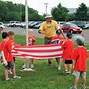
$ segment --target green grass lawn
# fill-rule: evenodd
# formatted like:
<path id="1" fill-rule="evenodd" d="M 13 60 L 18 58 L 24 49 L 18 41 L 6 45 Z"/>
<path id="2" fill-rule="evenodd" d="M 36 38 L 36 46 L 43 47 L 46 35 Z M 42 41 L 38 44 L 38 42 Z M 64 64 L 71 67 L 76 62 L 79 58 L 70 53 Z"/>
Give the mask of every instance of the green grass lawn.
<path id="1" fill-rule="evenodd" d="M 73 85 L 74 79 L 75 78 L 71 75 L 65 75 L 63 71 L 63 63 L 62 65 L 62 69 L 59 71 L 57 70 L 56 65 L 55 59 L 53 59 L 52 64 L 52 66 L 48 66 L 46 58 L 45 60 L 36 60 L 35 62 L 35 66 L 34 70 L 36 71 L 32 72 L 31 71 L 29 72 L 25 72 L 19 71 L 22 69 L 23 59 L 16 58 L 16 65 L 17 75 L 20 75 L 22 78 L 18 80 L 10 81 L 5 81 L 4 72 L 4 68 L 0 63 L 0 89 L 70 89 L 70 86 Z M 25 36 L 20 35 L 16 35 L 15 37 L 15 41 L 20 44 L 24 45 L 26 44 L 25 41 Z M 88 64 L 87 69 L 88 67 L 87 72 L 87 83 L 88 89 L 89 89 L 89 85 L 88 87 L 89 83 L 89 61 L 88 59 L 87 66 Z M 43 40 L 39 38 L 37 38 L 36 44 L 43 44 Z M 82 82 L 80 77 L 79 88 L 77 89 L 81 89 Z M 87 48 L 89 48 L 89 45 L 86 45 Z M 1 35 L 0 37 L 0 42 L 1 40 Z M 9 76 L 12 77 L 12 75 Z"/>

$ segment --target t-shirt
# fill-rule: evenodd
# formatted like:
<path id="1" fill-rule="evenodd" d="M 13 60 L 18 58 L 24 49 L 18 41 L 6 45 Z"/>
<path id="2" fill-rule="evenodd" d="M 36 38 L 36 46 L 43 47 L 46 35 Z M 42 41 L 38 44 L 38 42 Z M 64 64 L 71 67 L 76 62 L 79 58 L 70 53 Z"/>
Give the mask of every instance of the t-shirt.
<path id="1" fill-rule="evenodd" d="M 29 36 L 28 39 L 28 45 L 31 46 L 29 45 L 34 45 L 36 38 L 34 35 L 33 36 Z"/>
<path id="2" fill-rule="evenodd" d="M 62 46 L 63 49 L 63 53 L 62 58 L 65 60 L 72 60 L 73 59 L 73 55 L 74 43 L 72 40 L 69 40 L 65 41 L 65 42 Z"/>
<path id="3" fill-rule="evenodd" d="M 1 42 L 1 46 L 4 53 L 5 58 L 7 62 L 12 62 L 13 61 L 13 57 L 11 53 L 12 49 L 13 49 L 11 44 L 11 40 L 4 40 Z"/>
<path id="4" fill-rule="evenodd" d="M 45 32 L 44 36 L 50 38 L 55 36 L 56 34 L 56 30 L 60 29 L 60 28 L 56 21 L 52 20 L 52 22 L 51 23 L 47 23 L 46 21 L 42 23 L 41 27 L 39 29 Z"/>
<path id="5" fill-rule="evenodd" d="M 62 44 L 64 39 L 63 38 L 63 37 L 57 35 L 52 38 L 52 42 L 50 43 L 55 44 Z"/>
<path id="6" fill-rule="evenodd" d="M 75 63 L 74 70 L 83 72 L 86 71 L 86 67 L 87 55 L 87 51 L 85 47 L 83 46 L 78 46 L 74 51 L 73 58 L 75 61 Z"/>

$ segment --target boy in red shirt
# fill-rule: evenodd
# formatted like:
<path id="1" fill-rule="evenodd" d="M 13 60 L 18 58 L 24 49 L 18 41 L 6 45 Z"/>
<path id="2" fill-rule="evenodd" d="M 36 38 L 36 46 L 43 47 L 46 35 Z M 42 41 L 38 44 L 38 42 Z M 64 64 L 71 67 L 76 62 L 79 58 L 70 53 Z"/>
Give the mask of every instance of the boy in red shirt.
<path id="1" fill-rule="evenodd" d="M 62 44 L 64 40 L 64 39 L 61 35 L 61 33 L 58 29 L 56 32 L 56 37 L 55 35 L 52 39 L 52 44 Z M 57 66 L 59 71 L 61 68 L 61 58 L 56 58 Z"/>
<path id="2" fill-rule="evenodd" d="M 14 34 L 16 34 L 12 31 L 9 31 L 8 34 L 9 39 L 11 42 L 12 47 L 15 47 L 20 46 L 20 45 L 14 42 Z M 14 62 L 15 64 L 15 57 L 13 57 Z M 9 70 L 9 73 L 12 74 L 11 70 Z"/>
<path id="3" fill-rule="evenodd" d="M 0 48 L 1 50 L 0 51 L 3 51 L 5 58 L 7 62 L 7 65 L 5 65 L 5 77 L 7 81 L 11 79 L 8 77 L 8 70 L 11 68 L 13 72 L 14 77 L 13 75 L 14 80 L 15 79 L 20 78 L 22 77 L 16 76 L 16 72 L 15 67 L 13 61 L 13 57 L 11 53 L 11 52 L 13 49 L 13 47 L 11 43 L 11 40 L 9 40 L 8 35 L 8 33 L 7 32 L 3 32 L 2 34 L 3 42 L 2 40 Z"/>
<path id="4" fill-rule="evenodd" d="M 72 40 L 72 33 L 68 33 L 66 34 L 67 38 L 65 42 L 64 42 L 62 46 L 63 50 L 63 54 L 62 57 L 64 60 L 64 67 L 65 73 L 68 73 L 66 74 L 71 73 L 72 67 L 72 62 L 73 64 L 72 59 L 73 59 L 72 54 L 73 56 L 74 43 Z M 68 68 L 67 66 L 68 64 Z"/>
<path id="5" fill-rule="evenodd" d="M 77 89 L 79 78 L 81 76 L 83 80 L 83 84 L 82 89 L 86 89 L 86 69 L 87 55 L 87 51 L 85 47 L 84 48 L 84 43 L 81 39 L 77 38 L 76 41 L 78 45 L 78 46 L 74 51 L 73 58 L 75 62 L 74 69 L 74 75 L 76 78 L 75 79 L 74 86 L 70 89 Z"/>
<path id="6" fill-rule="evenodd" d="M 28 46 L 34 45 L 34 44 L 36 40 L 36 38 L 34 34 L 33 35 L 33 30 L 31 29 L 28 30 L 28 36 L 29 34 L 28 39 Z M 31 59 L 31 68 L 34 68 L 34 59 Z M 27 67 L 26 66 L 26 59 L 24 59 L 24 63 L 23 68 Z"/>

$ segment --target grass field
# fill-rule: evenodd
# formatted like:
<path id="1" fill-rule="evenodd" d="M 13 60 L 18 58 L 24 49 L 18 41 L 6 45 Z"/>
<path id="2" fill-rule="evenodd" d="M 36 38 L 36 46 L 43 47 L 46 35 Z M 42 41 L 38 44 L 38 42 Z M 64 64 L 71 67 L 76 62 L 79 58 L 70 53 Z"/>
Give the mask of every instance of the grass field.
<path id="1" fill-rule="evenodd" d="M 22 78 L 18 80 L 10 81 L 5 81 L 4 72 L 4 68 L 0 63 L 0 89 L 70 89 L 70 86 L 73 85 L 74 79 L 75 78 L 71 75 L 65 75 L 63 71 L 63 66 L 62 64 L 62 69 L 59 71 L 58 69 L 57 71 L 55 59 L 53 60 L 52 65 L 53 66 L 48 66 L 46 58 L 45 60 L 36 60 L 35 62 L 35 66 L 34 70 L 36 71 L 32 72 L 31 71 L 29 72 L 25 72 L 19 71 L 22 69 L 23 59 L 20 59 L 16 58 L 16 63 L 17 75 L 20 75 Z M 20 35 L 16 35 L 15 37 L 15 41 L 20 44 L 25 45 L 25 36 Z M 88 64 L 87 69 L 88 67 L 87 72 L 87 84 L 88 88 L 86 89 L 89 89 L 89 85 L 88 87 L 89 83 L 89 61 L 88 59 L 87 66 Z M 36 44 L 43 44 L 43 40 L 39 38 L 37 38 Z M 78 89 L 81 89 L 82 81 L 80 80 Z M 86 45 L 87 48 L 89 48 L 89 45 Z M 0 42 L 1 40 L 1 35 L 0 37 Z M 12 75 L 9 76 L 12 77 Z"/>

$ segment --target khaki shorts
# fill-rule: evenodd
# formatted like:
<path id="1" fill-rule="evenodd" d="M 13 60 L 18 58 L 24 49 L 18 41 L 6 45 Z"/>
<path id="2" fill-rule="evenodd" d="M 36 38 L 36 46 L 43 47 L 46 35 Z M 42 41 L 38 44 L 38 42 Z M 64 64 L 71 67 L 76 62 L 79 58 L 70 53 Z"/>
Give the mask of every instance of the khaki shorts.
<path id="1" fill-rule="evenodd" d="M 77 77 L 86 77 L 86 72 L 84 72 L 74 71 L 74 76 Z"/>
<path id="2" fill-rule="evenodd" d="M 50 38 L 44 37 L 44 44 L 51 44 L 52 38 L 51 36 Z"/>

